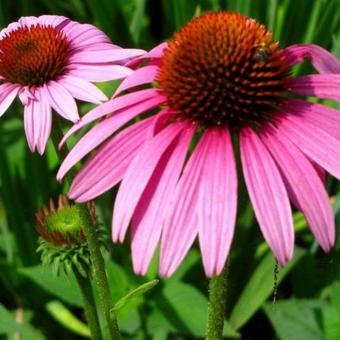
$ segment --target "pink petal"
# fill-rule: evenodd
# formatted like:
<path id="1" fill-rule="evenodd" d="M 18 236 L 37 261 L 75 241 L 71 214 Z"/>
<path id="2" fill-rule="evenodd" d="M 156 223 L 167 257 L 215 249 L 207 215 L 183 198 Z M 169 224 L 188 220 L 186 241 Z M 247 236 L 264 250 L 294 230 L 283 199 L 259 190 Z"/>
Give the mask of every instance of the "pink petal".
<path id="1" fill-rule="evenodd" d="M 202 178 L 202 174 L 205 162 L 208 155 L 208 141 L 206 132 L 201 139 L 195 148 L 185 167 L 182 175 L 176 187 L 167 216 L 165 220 L 161 241 L 160 266 L 160 273 L 164 276 L 170 276 L 177 268 L 180 264 L 193 243 L 198 231 L 198 211 L 199 189 Z"/>
<path id="2" fill-rule="evenodd" d="M 133 68 L 137 67 L 143 60 L 150 59 L 160 59 L 163 55 L 165 49 L 168 45 L 168 43 L 167 42 L 163 42 L 148 52 L 141 56 L 132 60 L 125 65 L 132 68 Z"/>
<path id="3" fill-rule="evenodd" d="M 286 137 L 273 128 L 266 130 L 262 137 L 264 143 L 277 163 L 295 196 L 299 207 L 303 212 L 313 233 L 324 250 L 328 252 L 334 244 L 335 238 L 335 227 L 333 213 L 327 193 L 321 180 L 311 163 L 295 145 Z"/>
<path id="4" fill-rule="evenodd" d="M 191 125 L 182 132 L 177 143 L 168 148 L 161 158 L 140 199 L 137 206 L 132 219 L 132 256 L 134 271 L 139 274 L 144 275 L 147 270 L 160 237 L 163 222 L 177 182 L 180 175 L 190 142 L 195 130 L 195 126 Z"/>
<path id="5" fill-rule="evenodd" d="M 340 140 L 340 111 L 321 104 L 308 102 L 306 101 L 295 99 L 289 99 L 288 104 L 286 108 L 291 114 L 301 116 L 312 124 L 321 129 L 324 130 L 331 135 Z"/>
<path id="6" fill-rule="evenodd" d="M 292 214 L 287 193 L 280 174 L 273 160 L 261 141 L 253 131 L 249 128 L 242 128 L 240 135 L 240 145 L 242 166 L 245 180 L 250 198 L 263 235 L 276 257 L 281 266 L 284 266 L 286 262 L 292 258 L 294 246 L 294 232 L 292 220 Z"/>
<path id="7" fill-rule="evenodd" d="M 159 97 L 159 103 L 165 102 L 165 98 L 158 95 L 157 89 L 146 89 L 119 97 L 100 105 L 89 112 L 66 133 L 59 145 L 60 148 L 65 142 L 68 138 L 78 131 L 83 127 L 92 122 L 103 117 L 112 112 L 114 112 L 124 108 L 152 98 Z"/>
<path id="8" fill-rule="evenodd" d="M 0 85 L 0 117 L 5 113 L 8 108 L 12 103 L 17 95 L 21 87 L 16 84 L 6 83 Z"/>
<path id="9" fill-rule="evenodd" d="M 68 39 L 71 43 L 71 47 L 74 49 L 83 48 L 89 46 L 93 44 L 102 43 L 111 43 L 110 39 L 101 31 L 94 26 L 89 24 L 80 24 L 76 22 L 72 21 L 66 26 L 63 29 Z"/>
<path id="10" fill-rule="evenodd" d="M 7 27 L 2 29 L 0 32 L 0 39 L 3 39 L 5 35 L 7 35 L 11 32 L 15 30 L 20 27 L 22 26 L 17 22 L 12 22 L 14 23 L 10 23 Z"/>
<path id="11" fill-rule="evenodd" d="M 23 26 L 29 27 L 37 24 L 38 22 L 38 18 L 34 16 L 25 16 L 20 18 L 19 19 L 18 21 L 22 27 Z"/>
<path id="12" fill-rule="evenodd" d="M 59 78 L 58 83 L 64 87 L 74 98 L 88 102 L 99 104 L 103 101 L 105 101 L 108 99 L 105 94 L 94 85 L 86 80 L 68 75 Z"/>
<path id="13" fill-rule="evenodd" d="M 237 175 L 232 143 L 228 129 L 212 129 L 205 134 L 206 142 L 207 154 L 204 161 L 200 184 L 198 203 L 198 225 L 200 246 L 206 275 L 210 277 L 214 275 L 219 275 L 223 269 L 230 247 L 233 237 L 236 217 L 237 203 Z"/>
<path id="14" fill-rule="evenodd" d="M 122 179 L 129 165 L 147 138 L 151 136 L 152 132 L 152 123 L 155 117 L 151 117 L 140 122 L 132 125 L 116 135 L 99 149 L 95 154 L 82 168 L 75 178 L 70 189 L 68 196 L 73 199 L 79 202 L 87 201 L 96 197 L 110 189 Z"/>
<path id="15" fill-rule="evenodd" d="M 340 179 L 340 141 L 323 130 L 313 125 L 306 119 L 303 116 L 287 115 L 280 120 L 277 126 L 280 132 L 288 137 L 292 141 L 311 159 L 320 165 L 334 176 Z"/>
<path id="16" fill-rule="evenodd" d="M 78 51 L 99 51 L 117 49 L 121 49 L 119 46 L 115 45 L 110 42 L 99 42 L 101 43 L 96 43 L 83 47 L 73 50 L 73 53 L 78 53 Z"/>
<path id="17" fill-rule="evenodd" d="M 123 179 L 116 197 L 112 222 L 113 229 L 112 234 L 113 241 L 123 241 L 130 221 L 139 200 L 162 156 L 170 145 L 178 142 L 177 136 L 185 127 L 185 123 L 176 123 L 169 126 L 153 138 L 145 143 L 140 151 L 130 165 Z"/>
<path id="18" fill-rule="evenodd" d="M 114 96 L 116 96 L 125 90 L 140 85 L 150 83 L 154 81 L 157 73 L 158 67 L 156 66 L 145 66 L 133 72 L 130 76 L 123 80 L 119 87 L 117 89 L 114 94 Z"/>
<path id="19" fill-rule="evenodd" d="M 291 80 L 289 86 L 291 91 L 297 94 L 305 96 L 312 96 L 317 97 L 323 99 L 328 99 L 338 101 L 340 100 L 340 75 L 328 74 L 319 74 L 315 75 L 309 75 L 296 78 Z"/>
<path id="20" fill-rule="evenodd" d="M 56 27 L 60 29 L 65 25 L 66 25 L 72 21 L 66 17 L 62 16 L 54 15 L 42 15 L 38 17 L 38 21 L 40 24 L 47 25 L 51 25 L 52 27 Z"/>
<path id="21" fill-rule="evenodd" d="M 41 92 L 37 90 L 36 94 L 39 102 L 33 102 L 33 106 L 37 106 L 35 110 L 33 110 L 34 115 L 34 119 L 36 122 L 37 128 L 35 128 L 35 143 L 37 147 L 38 152 L 41 156 L 44 153 L 47 142 L 51 133 L 52 121 L 52 112 L 51 107 L 48 102 L 46 97 L 45 99 Z"/>
<path id="22" fill-rule="evenodd" d="M 115 62 L 122 60 L 139 56 L 145 53 L 145 50 L 135 49 L 125 49 L 115 48 L 114 45 L 111 49 L 99 50 L 88 50 L 86 49 L 78 51 L 73 54 L 70 59 L 70 63 L 92 63 Z"/>
<path id="23" fill-rule="evenodd" d="M 120 65 L 100 64 L 96 65 L 86 64 L 72 64 L 71 67 L 72 67 L 68 72 L 68 74 L 74 76 L 85 79 L 89 81 L 98 82 L 108 81 L 121 79 L 126 77 L 130 75 L 133 71 L 129 68 Z"/>
<path id="24" fill-rule="evenodd" d="M 79 120 L 79 116 L 77 106 L 75 101 L 71 94 L 61 85 L 55 81 L 50 81 L 43 86 L 43 94 L 47 99 L 51 107 L 64 118 L 69 120 L 75 122 Z"/>
<path id="25" fill-rule="evenodd" d="M 334 56 L 326 50 L 317 45 L 311 44 L 296 44 L 288 47 L 283 51 L 286 57 L 286 61 L 290 67 L 301 62 L 305 59 L 309 59 L 315 68 L 319 73 L 331 73 L 340 74 L 340 61 Z"/>
<path id="26" fill-rule="evenodd" d="M 51 108 L 46 100 L 42 99 L 42 101 L 31 101 L 29 105 L 25 106 L 24 113 L 24 124 L 26 136 L 30 150 L 34 152 L 36 147 L 37 147 L 39 154 L 43 154 L 51 131 L 52 119 Z"/>
<path id="27" fill-rule="evenodd" d="M 33 109 L 33 100 L 32 102 L 24 107 L 24 126 L 26 137 L 30 149 L 33 153 L 35 151 L 35 147 L 34 128 Z"/>
<path id="28" fill-rule="evenodd" d="M 72 149 L 64 160 L 57 174 L 57 179 L 60 181 L 69 170 L 80 160 L 87 154 L 104 141 L 121 127 L 140 113 L 153 107 L 158 103 L 159 98 L 151 98 L 132 107 L 127 108 L 118 112 L 114 115 L 101 122 L 84 135 Z"/>

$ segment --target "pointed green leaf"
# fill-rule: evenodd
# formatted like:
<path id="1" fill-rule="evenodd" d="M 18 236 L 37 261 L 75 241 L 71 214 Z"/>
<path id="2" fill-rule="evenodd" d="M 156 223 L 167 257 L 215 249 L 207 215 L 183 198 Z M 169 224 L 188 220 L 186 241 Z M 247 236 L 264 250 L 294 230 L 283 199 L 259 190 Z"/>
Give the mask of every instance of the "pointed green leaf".
<path id="1" fill-rule="evenodd" d="M 262 305 L 268 297 L 272 294 L 273 288 L 273 283 L 274 259 L 272 253 L 268 252 L 260 262 L 249 279 L 247 284 L 236 303 L 230 316 L 230 323 L 234 329 L 238 329 L 247 322 Z M 280 270 L 278 281 L 280 282 L 302 257 L 306 252 L 300 248 L 296 248 L 294 257 L 284 268 Z"/>
<path id="2" fill-rule="evenodd" d="M 56 321 L 62 325 L 67 329 L 79 335 L 90 338 L 90 330 L 88 326 L 73 315 L 69 309 L 64 306 L 61 302 L 57 301 L 51 301 L 47 303 L 46 308 L 49 313 Z"/>
<path id="3" fill-rule="evenodd" d="M 141 296 L 158 284 L 159 280 L 152 280 L 152 281 L 145 283 L 138 287 L 116 302 L 116 303 L 112 309 L 116 312 L 123 308 L 127 303 L 133 299 L 134 299 Z"/>

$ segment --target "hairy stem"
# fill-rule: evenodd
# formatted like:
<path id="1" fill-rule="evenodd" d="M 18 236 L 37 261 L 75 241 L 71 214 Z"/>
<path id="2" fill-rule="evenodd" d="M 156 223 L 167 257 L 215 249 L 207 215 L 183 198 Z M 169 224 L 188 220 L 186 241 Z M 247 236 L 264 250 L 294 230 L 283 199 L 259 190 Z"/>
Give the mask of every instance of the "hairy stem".
<path id="1" fill-rule="evenodd" d="M 85 310 L 87 318 L 91 333 L 91 339 L 96 340 L 102 340 L 102 336 L 96 306 L 94 297 L 90 280 L 88 275 L 85 279 L 76 269 L 74 273 L 81 291 L 84 303 Z"/>
<path id="2" fill-rule="evenodd" d="M 227 274 L 228 276 L 227 263 L 219 276 L 215 276 L 211 278 L 209 286 L 209 295 L 208 316 L 207 333 L 206 340 L 223 340 L 223 329 L 225 314 L 226 303 L 227 285 Z"/>
<path id="3" fill-rule="evenodd" d="M 87 206 L 84 204 L 78 204 L 84 217 L 83 229 L 86 237 L 92 261 L 93 269 L 93 276 L 98 292 L 101 308 L 104 315 L 110 331 L 111 339 L 116 340 L 120 339 L 120 335 L 116 317 L 113 311 L 111 311 L 113 306 L 106 272 L 104 260 L 100 249 L 100 245 L 97 238 L 95 227 L 92 222 L 90 216 Z M 60 149 L 58 149 L 58 144 L 63 135 L 60 122 L 57 116 L 55 120 L 51 135 L 57 154 L 62 161 L 68 153 L 68 150 L 66 144 Z M 73 181 L 74 173 L 70 172 L 66 179 L 70 183 Z"/>

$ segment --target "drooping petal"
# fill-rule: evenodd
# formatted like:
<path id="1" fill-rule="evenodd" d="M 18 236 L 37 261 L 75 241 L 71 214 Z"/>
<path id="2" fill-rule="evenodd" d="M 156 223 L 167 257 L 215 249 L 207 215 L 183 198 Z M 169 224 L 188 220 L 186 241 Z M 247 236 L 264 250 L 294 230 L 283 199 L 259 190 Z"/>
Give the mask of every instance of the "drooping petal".
<path id="1" fill-rule="evenodd" d="M 112 237 L 114 242 L 118 241 L 123 242 L 128 226 L 139 200 L 163 154 L 172 143 L 177 143 L 179 134 L 185 127 L 185 123 L 176 123 L 170 125 L 153 138 L 145 143 L 140 151 L 130 165 L 122 181 L 115 202 L 112 223 Z"/>
<path id="2" fill-rule="evenodd" d="M 165 98 L 158 95 L 157 89 L 146 89 L 140 91 L 124 95 L 125 96 L 118 97 L 105 103 L 98 106 L 92 110 L 82 117 L 80 121 L 73 126 L 65 135 L 59 145 L 60 148 L 65 142 L 68 138 L 78 131 L 83 127 L 92 122 L 99 119 L 108 114 L 133 105 L 151 98 L 159 97 L 159 103 L 165 102 Z"/>
<path id="3" fill-rule="evenodd" d="M 124 66 L 119 65 L 103 64 L 71 64 L 68 74 L 85 79 L 89 81 L 98 82 L 117 80 L 124 78 L 128 76 L 132 73 L 131 69 Z"/>
<path id="4" fill-rule="evenodd" d="M 39 153 L 39 154 L 43 154 L 51 131 L 52 119 L 51 107 L 45 99 L 41 100 L 40 95 L 38 101 L 32 101 L 25 107 L 24 112 L 24 124 L 26 136 L 30 150 L 34 152 L 36 147 Z"/>
<path id="5" fill-rule="evenodd" d="M 99 104 L 103 101 L 105 101 L 108 99 L 104 93 L 97 87 L 91 83 L 83 79 L 69 75 L 65 75 L 58 79 L 58 83 L 62 85 L 72 96 L 80 100 L 97 104 Z"/>
<path id="6" fill-rule="evenodd" d="M 335 238 L 335 226 L 332 208 L 325 188 L 320 178 L 311 163 L 303 154 L 288 138 L 281 134 L 276 129 L 272 128 L 266 130 L 266 133 L 262 134 L 262 139 L 270 152 L 277 163 L 295 196 L 299 207 L 305 215 L 310 227 L 321 246 L 325 251 L 329 251 L 334 244 Z"/>
<path id="7" fill-rule="evenodd" d="M 17 95 L 21 87 L 16 84 L 6 83 L 0 85 L 0 117 L 5 113 L 8 108 L 12 103 Z"/>
<path id="8" fill-rule="evenodd" d="M 286 108 L 291 114 L 301 116 L 312 124 L 321 129 L 340 140 L 340 111 L 330 107 L 321 104 L 309 102 L 297 99 L 289 99 L 288 104 Z"/>
<path id="9" fill-rule="evenodd" d="M 119 111 L 114 115 L 101 122 L 84 135 L 72 149 L 64 160 L 57 174 L 57 179 L 61 180 L 68 171 L 80 160 L 87 154 L 103 142 L 125 124 L 132 119 L 141 113 L 157 105 L 159 98 L 152 98 L 137 104 L 132 107 L 131 106 L 124 110 Z"/>
<path id="10" fill-rule="evenodd" d="M 114 45 L 111 49 L 97 50 L 88 50 L 86 49 L 75 52 L 70 58 L 69 63 L 95 63 L 116 62 L 122 60 L 128 59 L 129 58 L 133 58 L 144 54 L 146 51 L 139 49 L 127 49 L 115 48 Z"/>
<path id="11" fill-rule="evenodd" d="M 146 53 L 143 55 L 132 60 L 125 65 L 132 68 L 133 68 L 139 65 L 143 60 L 150 59 L 160 59 L 163 55 L 164 51 L 168 45 L 168 43 L 167 42 L 163 42 L 155 47 L 147 53 Z"/>
<path id="12" fill-rule="evenodd" d="M 64 118 L 69 120 L 75 122 L 79 120 L 79 116 L 77 106 L 75 101 L 71 94 L 62 86 L 58 82 L 54 81 L 49 81 L 46 85 L 45 83 L 42 90 L 44 97 L 45 95 L 52 108 Z"/>
<path id="13" fill-rule="evenodd" d="M 180 175 L 192 136 L 195 130 L 195 126 L 191 125 L 182 132 L 177 143 L 168 148 L 161 158 L 140 199 L 133 216 L 132 221 L 132 242 L 131 242 L 133 266 L 136 273 L 144 275 L 147 270 L 159 240 L 164 220 L 166 214 L 175 189 L 176 184 Z"/>
<path id="14" fill-rule="evenodd" d="M 281 266 L 292 258 L 294 246 L 294 232 L 292 220 L 292 214 L 288 198 L 287 192 L 278 169 L 272 158 L 258 136 L 249 128 L 242 128 L 240 135 L 240 143 L 242 167 L 247 188 L 254 210 L 256 216 L 265 239 L 274 253 Z"/>
<path id="15" fill-rule="evenodd" d="M 34 120 L 39 121 L 38 128 L 34 128 L 35 134 L 35 143 L 37 147 L 38 152 L 41 156 L 44 153 L 48 139 L 51 133 L 52 123 L 52 110 L 46 98 L 44 98 L 41 92 L 37 91 L 36 95 L 40 102 L 33 102 L 33 106 L 34 105 L 38 107 L 33 111 L 35 115 Z"/>
<path id="16" fill-rule="evenodd" d="M 30 103 L 24 107 L 24 126 L 26 137 L 30 149 L 33 153 L 35 150 L 34 129 L 33 110 L 33 102 Z"/>
<path id="17" fill-rule="evenodd" d="M 204 164 L 208 155 L 208 139 L 205 133 L 195 148 L 185 167 L 182 175 L 176 187 L 167 216 L 166 216 L 161 239 L 160 268 L 161 275 L 168 277 L 177 269 L 190 248 L 198 232 L 198 211 L 199 190 Z"/>
<path id="18" fill-rule="evenodd" d="M 123 177 L 129 165 L 147 138 L 151 135 L 154 117 L 152 117 L 132 125 L 115 136 L 100 148 L 95 154 L 82 168 L 75 178 L 71 186 L 68 196 L 73 199 L 79 202 L 87 201 L 96 197 L 108 190 L 118 183 Z"/>
<path id="19" fill-rule="evenodd" d="M 334 56 L 326 50 L 317 45 L 311 44 L 294 44 L 284 49 L 284 53 L 286 58 L 286 61 L 289 66 L 292 66 L 301 62 L 305 59 L 309 59 L 316 70 L 320 73 L 329 73 L 340 74 L 340 61 Z"/>
<path id="20" fill-rule="evenodd" d="M 340 75 L 331 74 L 318 74 L 314 75 L 308 75 L 295 78 L 291 80 L 289 86 L 291 91 L 297 94 L 305 96 L 312 96 L 317 97 L 323 99 L 328 99 L 338 101 L 340 100 Z"/>
<path id="21" fill-rule="evenodd" d="M 207 132 L 207 154 L 203 166 L 201 185 L 199 190 L 198 211 L 199 241 L 206 275 L 210 277 L 213 275 L 219 275 L 223 269 L 230 247 L 234 232 L 237 204 L 237 178 L 236 165 L 234 157 L 232 143 L 228 129 L 223 129 L 213 130 Z"/>
<path id="22" fill-rule="evenodd" d="M 116 96 L 125 90 L 140 85 L 150 83 L 154 81 L 157 73 L 158 67 L 156 66 L 146 66 L 139 69 L 138 69 L 125 79 L 122 82 L 117 89 L 114 94 L 114 96 Z"/>
<path id="23" fill-rule="evenodd" d="M 340 179 L 340 141 L 325 131 L 310 123 L 311 122 L 302 116 L 292 115 L 283 116 L 278 123 L 277 127 L 281 133 L 287 136 L 292 141 L 311 159 L 328 171 L 334 176 Z"/>

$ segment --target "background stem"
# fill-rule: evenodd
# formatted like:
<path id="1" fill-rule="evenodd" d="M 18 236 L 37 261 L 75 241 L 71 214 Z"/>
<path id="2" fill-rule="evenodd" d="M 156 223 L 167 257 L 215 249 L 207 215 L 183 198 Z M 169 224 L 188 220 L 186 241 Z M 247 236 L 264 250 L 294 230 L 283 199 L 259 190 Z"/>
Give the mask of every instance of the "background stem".
<path id="1" fill-rule="evenodd" d="M 223 329 L 225 314 L 226 303 L 227 285 L 227 274 L 228 276 L 227 263 L 219 276 L 215 276 L 211 278 L 209 286 L 209 295 L 208 314 L 207 335 L 206 340 L 219 340 L 223 339 Z"/>
<path id="2" fill-rule="evenodd" d="M 100 249 L 100 245 L 97 239 L 96 231 L 91 219 L 87 206 L 84 204 L 79 204 L 84 221 L 83 222 L 83 228 L 87 241 L 92 260 L 93 270 L 93 275 L 100 300 L 101 307 L 110 331 L 111 339 L 116 340 L 120 339 L 120 335 L 118 326 L 116 316 L 112 310 L 113 306 L 105 268 L 104 260 Z M 57 153 L 61 161 L 65 158 L 69 151 L 65 143 L 59 151 L 58 144 L 63 136 L 60 119 L 55 115 L 55 119 L 51 137 Z M 65 179 L 71 184 L 74 176 L 74 172 L 69 172 Z"/>
<path id="3" fill-rule="evenodd" d="M 102 340 L 102 336 L 98 316 L 95 301 L 90 280 L 88 275 L 85 279 L 77 270 L 73 270 L 83 297 L 85 310 L 87 318 L 91 333 L 91 338 L 94 340 Z"/>

